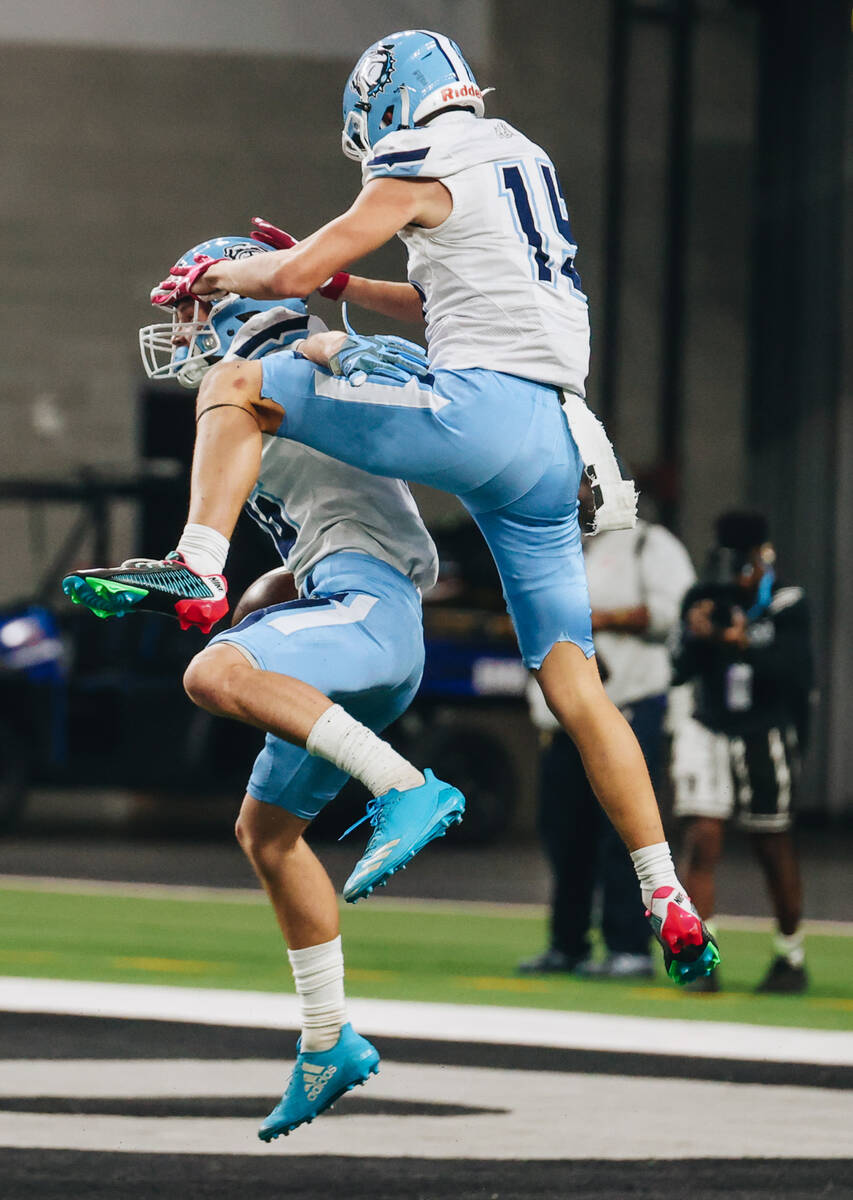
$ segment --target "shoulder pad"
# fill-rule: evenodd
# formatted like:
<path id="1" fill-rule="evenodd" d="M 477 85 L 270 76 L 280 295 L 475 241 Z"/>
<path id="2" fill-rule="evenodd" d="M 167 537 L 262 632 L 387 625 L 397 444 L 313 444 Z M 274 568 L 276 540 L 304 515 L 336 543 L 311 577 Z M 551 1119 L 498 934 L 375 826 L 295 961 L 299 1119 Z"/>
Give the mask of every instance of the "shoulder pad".
<path id="1" fill-rule="evenodd" d="M 767 611 L 772 614 L 776 614 L 792 606 L 800 601 L 804 598 L 804 589 L 796 586 L 782 587 L 774 594 Z"/>

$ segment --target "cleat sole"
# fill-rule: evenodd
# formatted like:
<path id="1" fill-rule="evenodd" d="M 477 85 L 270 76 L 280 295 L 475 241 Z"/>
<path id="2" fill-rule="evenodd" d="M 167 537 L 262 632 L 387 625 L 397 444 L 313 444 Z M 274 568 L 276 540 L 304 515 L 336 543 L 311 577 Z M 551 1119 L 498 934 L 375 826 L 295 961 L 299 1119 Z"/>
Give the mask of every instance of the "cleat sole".
<path id="1" fill-rule="evenodd" d="M 685 963 L 674 960 L 669 965 L 668 974 L 678 985 L 683 985 L 711 974 L 720 963 L 720 956 L 718 948 L 710 941 L 701 954 L 694 961 Z"/>
<path id="2" fill-rule="evenodd" d="M 96 617 L 104 618 L 124 616 L 149 594 L 147 590 L 91 577 L 72 575 L 62 581 L 63 590 L 73 603 L 82 605 L 90 609 Z"/>

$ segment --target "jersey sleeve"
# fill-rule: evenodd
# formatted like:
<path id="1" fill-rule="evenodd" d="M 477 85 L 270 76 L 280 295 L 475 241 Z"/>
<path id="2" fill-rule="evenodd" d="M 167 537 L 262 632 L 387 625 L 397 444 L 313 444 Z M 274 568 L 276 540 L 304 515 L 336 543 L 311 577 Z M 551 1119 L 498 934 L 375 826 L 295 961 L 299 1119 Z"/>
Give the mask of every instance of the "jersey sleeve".
<path id="1" fill-rule="evenodd" d="M 468 164 L 460 151 L 459 137 L 456 130 L 422 129 L 400 131 L 386 135 L 376 146 L 374 152 L 362 165 L 363 185 L 375 178 L 411 178 L 440 179 L 455 174 Z"/>

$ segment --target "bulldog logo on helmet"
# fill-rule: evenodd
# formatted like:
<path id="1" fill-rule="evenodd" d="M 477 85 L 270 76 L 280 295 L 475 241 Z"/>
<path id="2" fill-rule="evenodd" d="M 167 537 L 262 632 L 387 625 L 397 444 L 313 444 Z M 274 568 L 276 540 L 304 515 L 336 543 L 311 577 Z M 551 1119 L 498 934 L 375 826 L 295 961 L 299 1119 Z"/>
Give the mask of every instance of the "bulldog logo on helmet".
<path id="1" fill-rule="evenodd" d="M 391 79 L 395 66 L 395 59 L 390 47 L 380 46 L 369 51 L 357 66 L 350 83 L 363 102 L 383 91 Z"/>
<path id="2" fill-rule="evenodd" d="M 232 260 L 238 260 L 250 257 L 260 252 L 264 249 L 255 242 L 246 242 L 241 244 L 224 246 L 222 253 L 225 258 Z"/>

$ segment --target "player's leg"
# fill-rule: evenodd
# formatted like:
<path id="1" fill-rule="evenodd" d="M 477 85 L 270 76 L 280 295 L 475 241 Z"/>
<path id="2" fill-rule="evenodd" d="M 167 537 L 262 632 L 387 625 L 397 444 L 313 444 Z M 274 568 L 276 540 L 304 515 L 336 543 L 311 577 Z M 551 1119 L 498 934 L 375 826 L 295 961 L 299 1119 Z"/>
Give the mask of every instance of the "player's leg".
<path id="1" fill-rule="evenodd" d="M 579 750 L 589 780 L 608 816 L 630 851 L 664 840 L 663 829 L 644 758 L 629 724 L 605 693 L 594 658 L 586 658 L 578 644 L 559 642 L 550 649 L 536 675 L 550 707 Z"/>
<path id="2" fill-rule="evenodd" d="M 184 677 L 184 688 L 194 704 L 215 715 L 242 721 L 276 737 L 303 747 L 319 718 L 333 706 L 333 701 L 316 688 L 296 677 L 269 670 L 259 670 L 238 649 L 227 643 L 213 643 L 196 655 L 187 668 Z"/>
<path id="3" fill-rule="evenodd" d="M 342 1094 L 378 1069 L 378 1053 L 347 1024 L 337 906 L 332 882 L 302 836 L 310 821 L 337 792 L 347 777 L 337 766 L 269 733 L 254 767 L 237 825 L 237 837 L 267 892 L 284 936 L 302 1011 L 302 1035 L 293 1072 L 283 1096 L 261 1126 L 260 1137 L 267 1141 L 314 1119 Z M 419 597 L 411 584 L 391 568 L 358 555 L 336 555 L 322 561 L 312 573 L 332 586 L 334 601 L 315 595 L 310 604 L 295 602 L 266 607 L 216 639 L 197 666 L 201 688 L 210 704 L 222 713 L 244 703 L 243 689 L 281 681 L 281 706 L 300 711 L 300 684 L 307 694 L 325 694 L 327 704 L 343 699 L 367 727 L 381 729 L 405 709 L 418 685 L 423 663 Z M 230 672 L 237 665 L 237 678 L 218 691 L 208 675 Z M 348 595 L 344 590 L 354 570 L 365 591 Z"/>
<path id="4" fill-rule="evenodd" d="M 131 559 L 117 568 L 97 568 L 78 571 L 63 580 L 63 589 L 75 603 L 84 604 L 100 617 L 119 616 L 134 610 L 158 612 L 176 616 L 184 629 L 197 624 L 205 633 L 228 612 L 227 583 L 222 575 L 230 539 L 241 510 L 257 478 L 260 467 L 263 432 L 274 432 L 281 424 L 282 410 L 276 401 L 261 396 L 261 364 L 241 361 L 220 364 L 206 375 L 199 392 L 196 409 L 197 430 L 192 469 L 190 506 L 187 524 L 175 550 L 163 560 Z"/>
<path id="5" fill-rule="evenodd" d="M 709 921 L 715 913 L 715 873 L 723 848 L 725 824 L 723 819 L 705 816 L 688 817 L 684 825 L 683 843 L 683 859 L 685 884 L 697 910 L 704 920 Z"/>
<path id="6" fill-rule="evenodd" d="M 513 469 L 519 479 L 524 461 L 538 466 L 538 479 L 525 491 L 517 491 L 507 504 L 485 511 L 477 507 L 486 490 L 472 498 L 471 508 L 496 561 L 525 663 L 535 672 L 549 707 L 577 746 L 594 793 L 631 854 L 655 935 L 662 944 L 668 972 L 680 983 L 712 970 L 719 958 L 716 947 L 677 879 L 643 755 L 629 724 L 607 696 L 594 660 L 589 607 L 576 507 L 581 468 L 579 457 L 559 408 L 535 402 L 528 407 L 531 431 Z M 497 493 L 493 487 L 487 498 L 493 503 Z"/>
<path id="7" fill-rule="evenodd" d="M 461 818 L 465 806 L 460 792 L 436 778 L 428 768 L 422 773 L 375 733 L 406 709 L 419 683 L 424 661 L 420 601 L 414 586 L 396 571 L 363 555 L 341 554 L 323 561 L 311 574 L 319 590 L 307 600 L 281 605 L 220 635 L 190 664 L 184 682 L 192 699 L 207 710 L 252 724 L 277 738 L 296 743 L 362 782 L 372 796 L 366 817 L 374 828 L 364 853 L 344 888 L 345 899 L 355 901 L 382 885 L 428 843 Z"/>
<path id="8" fill-rule="evenodd" d="M 795 935 L 802 919 L 802 881 L 798 858 L 791 833 L 787 830 L 775 832 L 753 832 L 750 836 L 752 848 L 764 874 L 780 933 L 789 938 Z"/>
<path id="9" fill-rule="evenodd" d="M 335 892 L 330 878 L 302 836 L 311 819 L 334 796 L 346 777 L 322 760 L 312 759 L 302 749 L 269 737 L 257 759 L 236 826 L 236 836 L 267 893 L 284 937 L 301 1013 L 301 1033 L 295 1066 L 284 1094 L 260 1127 L 259 1135 L 264 1141 L 287 1133 L 328 1109 L 343 1092 L 365 1081 L 378 1067 L 379 1057 L 374 1047 L 352 1029 L 348 1021 L 344 988 L 344 965 Z"/>
<path id="10" fill-rule="evenodd" d="M 787 831 L 752 833 L 750 838 L 753 851 L 762 868 L 777 923 L 777 932 L 774 938 L 775 957 L 757 990 L 761 992 L 801 993 L 808 987 L 808 978 L 805 966 L 805 945 L 801 927 L 802 913 L 802 881 L 798 857 L 791 832 Z"/>
<path id="11" fill-rule="evenodd" d="M 472 511 L 496 562 L 525 664 L 535 672 L 548 705 L 578 749 L 593 790 L 630 851 L 665 841 L 659 813 L 643 755 L 632 729 L 605 692 L 594 656 L 588 594 L 575 502 L 582 468 L 559 409 L 541 424 L 539 448 L 533 440 L 528 454 L 535 459 L 539 450 L 538 479 L 515 501 L 490 511 Z"/>
<path id="12" fill-rule="evenodd" d="M 773 728 L 750 737 L 730 739 L 732 773 L 737 801 L 738 823 L 748 832 L 752 849 L 762 869 L 776 918 L 777 930 L 774 939 L 774 958 L 757 991 L 802 993 L 808 986 L 803 935 L 800 926 L 802 918 L 802 882 L 798 859 L 792 835 L 792 794 L 800 763 L 794 730 Z"/>
<path id="13" fill-rule="evenodd" d="M 525 433 L 524 413 L 506 402 L 499 420 L 483 423 L 481 376 L 488 379 L 492 391 L 509 393 L 509 377 L 486 372 L 443 373 L 447 387 L 411 376 L 406 383 L 370 376 L 358 387 L 299 355 L 284 351 L 255 362 L 231 361 L 218 364 L 206 374 L 197 401 L 197 437 L 193 460 L 189 519 L 175 553 L 164 560 L 132 560 L 118 568 L 86 570 L 67 577 L 62 584 L 68 595 L 100 616 L 121 615 L 135 609 L 175 614 L 185 627 L 196 623 L 206 631 L 227 612 L 226 583 L 221 574 L 236 520 L 258 476 L 263 432 L 285 436 L 373 474 L 418 481 L 459 494 L 475 489 L 505 467 Z"/>
<path id="14" fill-rule="evenodd" d="M 298 950 L 331 942 L 340 935 L 336 893 L 328 874 L 302 836 L 310 823 L 281 807 L 259 801 L 247 793 L 242 804 L 235 831 L 237 839 L 269 897 L 288 950 Z M 309 1045 L 310 1050 L 327 1046 Z"/>
<path id="15" fill-rule="evenodd" d="M 602 933 L 607 950 L 603 973 L 613 977 L 640 977 L 653 975 L 653 967 L 650 951 L 650 931 L 637 890 L 633 866 L 624 845 L 611 824 L 605 821 L 601 841 Z M 659 777 L 662 727 L 666 706 L 665 695 L 647 697 L 623 707 L 623 714 L 629 722 L 640 746 L 654 787 Z"/>
<path id="16" fill-rule="evenodd" d="M 702 919 L 710 927 L 716 908 L 715 883 L 716 868 L 722 852 L 726 822 L 733 816 L 734 796 L 729 757 L 729 739 L 711 731 L 691 716 L 693 703 L 691 695 L 678 688 L 678 695 L 671 701 L 676 715 L 671 752 L 670 771 L 674 795 L 673 816 L 683 823 L 682 866 L 686 886 Z M 711 976 L 697 982 L 691 991 L 718 991 L 722 985 L 718 971 Z"/>

